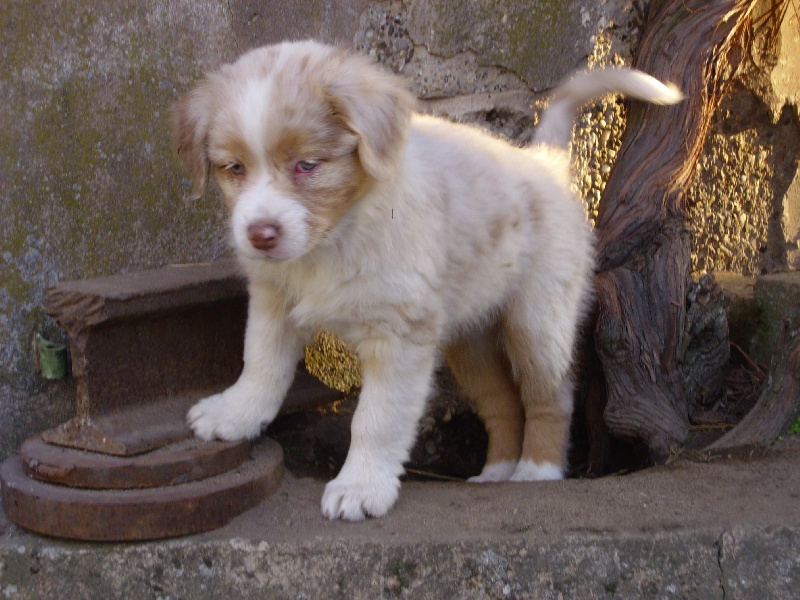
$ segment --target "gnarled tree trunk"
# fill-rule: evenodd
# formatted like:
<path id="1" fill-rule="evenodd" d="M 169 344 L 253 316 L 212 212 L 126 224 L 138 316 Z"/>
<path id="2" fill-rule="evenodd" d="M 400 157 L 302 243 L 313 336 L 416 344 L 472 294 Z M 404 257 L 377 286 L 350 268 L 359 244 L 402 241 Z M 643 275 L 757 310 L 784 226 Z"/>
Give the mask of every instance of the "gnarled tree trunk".
<path id="1" fill-rule="evenodd" d="M 685 439 L 689 425 L 687 401 L 681 369 L 682 352 L 686 347 L 686 293 L 690 282 L 690 252 L 691 238 L 686 194 L 714 112 L 724 89 L 737 69 L 742 51 L 742 35 L 756 3 L 752 0 L 653 0 L 634 66 L 662 80 L 675 83 L 685 92 L 686 101 L 668 108 L 632 102 L 620 152 L 602 198 L 597 222 L 598 240 L 597 312 L 593 337 L 595 357 L 602 369 L 587 369 L 604 380 L 590 382 L 587 414 L 598 414 L 603 406 L 604 424 L 589 427 L 602 437 L 605 426 L 613 437 L 643 441 L 655 459 L 666 457 L 672 447 Z M 595 472 L 603 471 L 605 442 L 597 438 L 591 442 L 590 461 Z"/>

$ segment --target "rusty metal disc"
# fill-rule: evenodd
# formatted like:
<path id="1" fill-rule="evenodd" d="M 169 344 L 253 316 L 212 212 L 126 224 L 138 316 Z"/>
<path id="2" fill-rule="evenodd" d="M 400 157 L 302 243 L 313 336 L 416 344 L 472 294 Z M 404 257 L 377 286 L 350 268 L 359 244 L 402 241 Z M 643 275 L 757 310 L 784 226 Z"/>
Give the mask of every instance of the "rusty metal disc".
<path id="1" fill-rule="evenodd" d="M 70 539 L 101 541 L 126 541 L 158 539 L 193 534 L 221 527 L 237 515 L 254 506 L 277 489 L 283 475 L 283 453 L 279 444 L 269 439 L 263 439 L 252 447 L 249 459 L 229 472 L 191 483 L 157 488 L 125 490 L 89 490 L 45 483 L 32 479 L 25 473 L 20 456 L 10 457 L 0 467 L 3 509 L 9 519 L 21 527 L 41 534 Z"/>
<path id="2" fill-rule="evenodd" d="M 226 442 L 222 441 L 205 442 L 195 438 L 172 444 L 147 453 L 130 457 L 121 457 L 48 444 L 38 435 L 30 438 L 23 443 L 20 450 L 23 468 L 28 476 L 44 482 L 83 488 L 100 489 L 130 489 L 176 485 L 216 475 L 237 467 L 247 459 L 250 445 L 247 441 Z"/>

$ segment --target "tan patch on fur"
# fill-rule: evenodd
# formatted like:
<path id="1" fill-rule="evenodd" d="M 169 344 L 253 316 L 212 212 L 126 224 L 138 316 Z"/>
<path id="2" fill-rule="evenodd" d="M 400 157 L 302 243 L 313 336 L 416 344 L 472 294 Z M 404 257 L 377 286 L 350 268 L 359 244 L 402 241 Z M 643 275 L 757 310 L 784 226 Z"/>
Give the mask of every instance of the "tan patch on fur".
<path id="1" fill-rule="evenodd" d="M 187 168 L 192 179 L 194 189 L 193 193 L 196 198 L 202 196 L 206 189 L 208 182 L 208 176 L 210 167 L 206 151 L 211 98 L 208 86 L 201 86 L 181 98 L 172 108 L 172 127 L 173 145 L 177 153 Z"/>
<path id="2" fill-rule="evenodd" d="M 387 177 L 405 140 L 413 99 L 395 76 L 374 69 L 366 58 L 338 50 L 309 45 L 306 51 L 292 52 L 276 47 L 259 49 L 212 73 L 176 106 L 174 123 L 176 145 L 193 178 L 198 196 L 205 190 L 209 169 L 216 166 L 215 175 L 228 207 L 232 208 L 247 182 L 263 167 L 272 170 L 274 184 L 281 192 L 303 204 L 311 215 L 309 225 L 313 239 L 318 240 L 325 236 L 369 187 L 375 177 Z M 248 117 L 237 113 L 243 98 L 259 82 L 276 93 L 264 98 L 266 121 L 259 124 L 239 122 Z M 243 141 L 242 127 L 260 127 L 264 134 L 263 147 L 247 149 Z M 304 177 L 295 177 L 294 166 L 299 160 L 321 160 L 316 171 Z M 248 171 L 247 177 L 235 177 L 231 172 L 219 168 L 225 160 L 242 163 Z M 252 157 L 253 153 L 264 155 L 271 164 L 261 165 Z"/>
<path id="3" fill-rule="evenodd" d="M 507 351 L 513 358 L 511 361 L 515 379 L 520 385 L 524 404 L 548 404 L 555 401 L 558 406 L 556 389 L 558 385 L 558 380 L 563 374 L 554 374 L 546 371 L 537 358 L 541 351 L 529 334 L 512 322 L 507 321 L 508 312 L 513 309 L 508 308 L 507 313 L 503 315 L 502 331 Z"/>
<path id="4" fill-rule="evenodd" d="M 319 86 L 311 81 L 305 85 L 296 78 L 314 77 L 314 63 L 308 56 L 300 61 L 301 73 L 296 73 L 295 81 L 276 84 L 278 89 L 285 91 L 297 88 L 304 91 L 265 99 L 269 104 L 266 114 L 270 121 L 263 124 L 265 136 L 263 148 L 249 148 L 241 132 L 242 124 L 237 121 L 235 111 L 221 110 L 216 118 L 211 152 L 213 161 L 218 165 L 225 160 L 242 163 L 249 172 L 246 178 L 236 178 L 229 170 L 217 169 L 216 176 L 228 207 L 232 208 L 247 179 L 256 177 L 259 169 L 269 169 L 274 186 L 285 195 L 304 205 L 311 216 L 309 224 L 313 240 L 318 240 L 326 235 L 350 208 L 366 191 L 371 181 L 360 162 L 357 150 L 358 140 L 355 135 L 336 121 L 321 91 L 309 94 L 303 93 Z M 314 160 L 320 163 L 314 172 L 303 175 L 295 173 L 295 165 L 302 160 Z M 264 155 L 265 164 L 260 163 L 254 152 Z M 236 72 L 236 79 L 242 78 L 243 74 Z"/>
<path id="5" fill-rule="evenodd" d="M 279 171 L 276 186 L 305 206 L 311 216 L 310 226 L 313 239 L 320 239 L 334 227 L 352 205 L 365 193 L 371 181 L 358 159 L 355 140 L 351 134 L 333 123 L 319 123 L 313 128 L 289 128 L 285 130 L 276 144 L 268 154 L 274 162 L 273 167 Z M 294 172 L 296 163 L 305 160 L 319 161 L 317 168 L 309 174 L 298 174 Z"/>
<path id="6" fill-rule="evenodd" d="M 494 221 L 490 228 L 490 236 L 494 247 L 498 246 L 505 233 L 507 225 L 506 221 L 502 218 Z"/>
<path id="7" fill-rule="evenodd" d="M 235 94 L 253 77 L 265 77 L 275 66 L 277 55 L 277 49 L 273 47 L 260 49 L 243 57 L 234 64 L 223 65 L 219 70 L 208 74 L 195 89 L 186 94 L 173 106 L 172 115 L 173 143 L 177 152 L 188 169 L 193 181 L 195 196 L 200 197 L 206 190 L 211 164 L 207 152 L 210 129 L 224 109 L 230 105 Z"/>
<path id="8" fill-rule="evenodd" d="M 538 352 L 531 337 L 517 328 L 507 324 L 502 328 L 509 354 L 513 352 L 514 376 L 519 386 L 525 416 L 524 437 L 521 460 L 530 460 L 538 464 L 548 462 L 563 467 L 565 466 L 571 416 L 571 397 L 569 401 L 569 407 L 562 407 L 557 384 L 548 373 L 544 373 L 535 358 Z"/>
<path id="9" fill-rule="evenodd" d="M 402 318 L 405 329 L 403 333 L 406 338 L 415 343 L 421 345 L 435 345 L 440 335 L 439 320 L 435 311 L 413 306 L 406 305 L 397 307 L 398 312 Z"/>
<path id="10" fill-rule="evenodd" d="M 212 166 L 216 180 L 222 192 L 223 198 L 229 210 L 233 209 L 237 197 L 246 183 L 248 177 L 238 177 L 229 169 L 224 168 L 231 163 L 239 163 L 249 172 L 257 166 L 257 160 L 248 145 L 244 143 L 234 128 L 218 134 L 215 138 L 214 159 Z"/>
<path id="11" fill-rule="evenodd" d="M 524 440 L 521 457 L 522 460 L 530 460 L 539 465 L 548 462 L 561 467 L 565 466 L 571 416 L 563 412 L 557 405 L 557 401 L 549 403 L 539 404 L 526 407 L 526 418 L 524 432 Z"/>
<path id="12" fill-rule="evenodd" d="M 524 417 L 522 405 L 517 388 L 512 379 L 509 365 L 502 352 L 494 342 L 493 336 L 487 335 L 480 339 L 475 338 L 461 341 L 445 349 L 445 357 L 457 381 L 467 395 L 476 405 L 478 414 L 483 421 L 489 438 L 486 466 L 504 461 L 518 461 L 522 450 Z"/>
<path id="13" fill-rule="evenodd" d="M 328 80 L 323 92 L 332 110 L 332 118 L 359 137 L 359 158 L 366 172 L 373 178 L 384 179 L 388 177 L 406 138 L 410 116 L 415 103 L 413 96 L 401 85 L 398 77 L 372 68 L 364 57 L 356 56 L 340 51 L 332 54 L 329 64 Z"/>

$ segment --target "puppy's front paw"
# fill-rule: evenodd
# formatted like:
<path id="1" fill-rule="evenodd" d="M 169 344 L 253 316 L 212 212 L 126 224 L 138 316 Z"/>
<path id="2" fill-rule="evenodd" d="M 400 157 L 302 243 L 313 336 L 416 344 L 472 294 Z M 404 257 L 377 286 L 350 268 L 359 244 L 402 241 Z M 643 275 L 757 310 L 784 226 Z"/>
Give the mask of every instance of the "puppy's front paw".
<path id="1" fill-rule="evenodd" d="M 367 517 L 380 517 L 386 514 L 396 501 L 399 494 L 400 483 L 397 477 L 381 473 L 378 468 L 365 472 L 358 476 L 342 473 L 336 478 L 327 484 L 323 496 L 321 506 L 323 515 L 330 520 L 340 519 L 352 521 L 358 521 L 363 520 Z"/>
<path id="2" fill-rule="evenodd" d="M 226 440 L 236 440 L 246 438 L 255 438 L 260 434 L 261 422 L 254 414 L 252 399 L 238 396 L 229 389 L 222 393 L 205 398 L 193 406 L 187 414 L 187 423 L 197 436 L 205 440 L 211 440 L 215 438 Z"/>

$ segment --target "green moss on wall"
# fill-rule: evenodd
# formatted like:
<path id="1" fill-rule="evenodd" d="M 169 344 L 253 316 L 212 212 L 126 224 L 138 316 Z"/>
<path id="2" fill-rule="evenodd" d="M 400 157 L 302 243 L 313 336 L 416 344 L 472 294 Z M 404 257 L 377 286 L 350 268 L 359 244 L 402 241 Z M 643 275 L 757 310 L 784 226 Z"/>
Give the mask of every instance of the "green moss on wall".
<path id="1" fill-rule="evenodd" d="M 226 9 L 223 3 L 185 6 L 178 11 L 172 2 L 131 0 L 99 5 L 75 0 L 56 2 L 35 1 L 7 3 L 0 12 L 0 33 L 4 40 L 0 70 L 0 213 L 0 365 L 0 382 L 31 390 L 37 387 L 28 349 L 34 331 L 58 331 L 44 311 L 45 287 L 59 281 L 213 258 L 224 248 L 224 224 L 222 207 L 214 196 L 196 202 L 188 199 L 189 184 L 170 146 L 169 107 L 202 69 L 195 53 L 209 52 L 209 31 L 224 31 L 219 22 Z M 6 410 L 0 397 L 0 421 Z"/>

